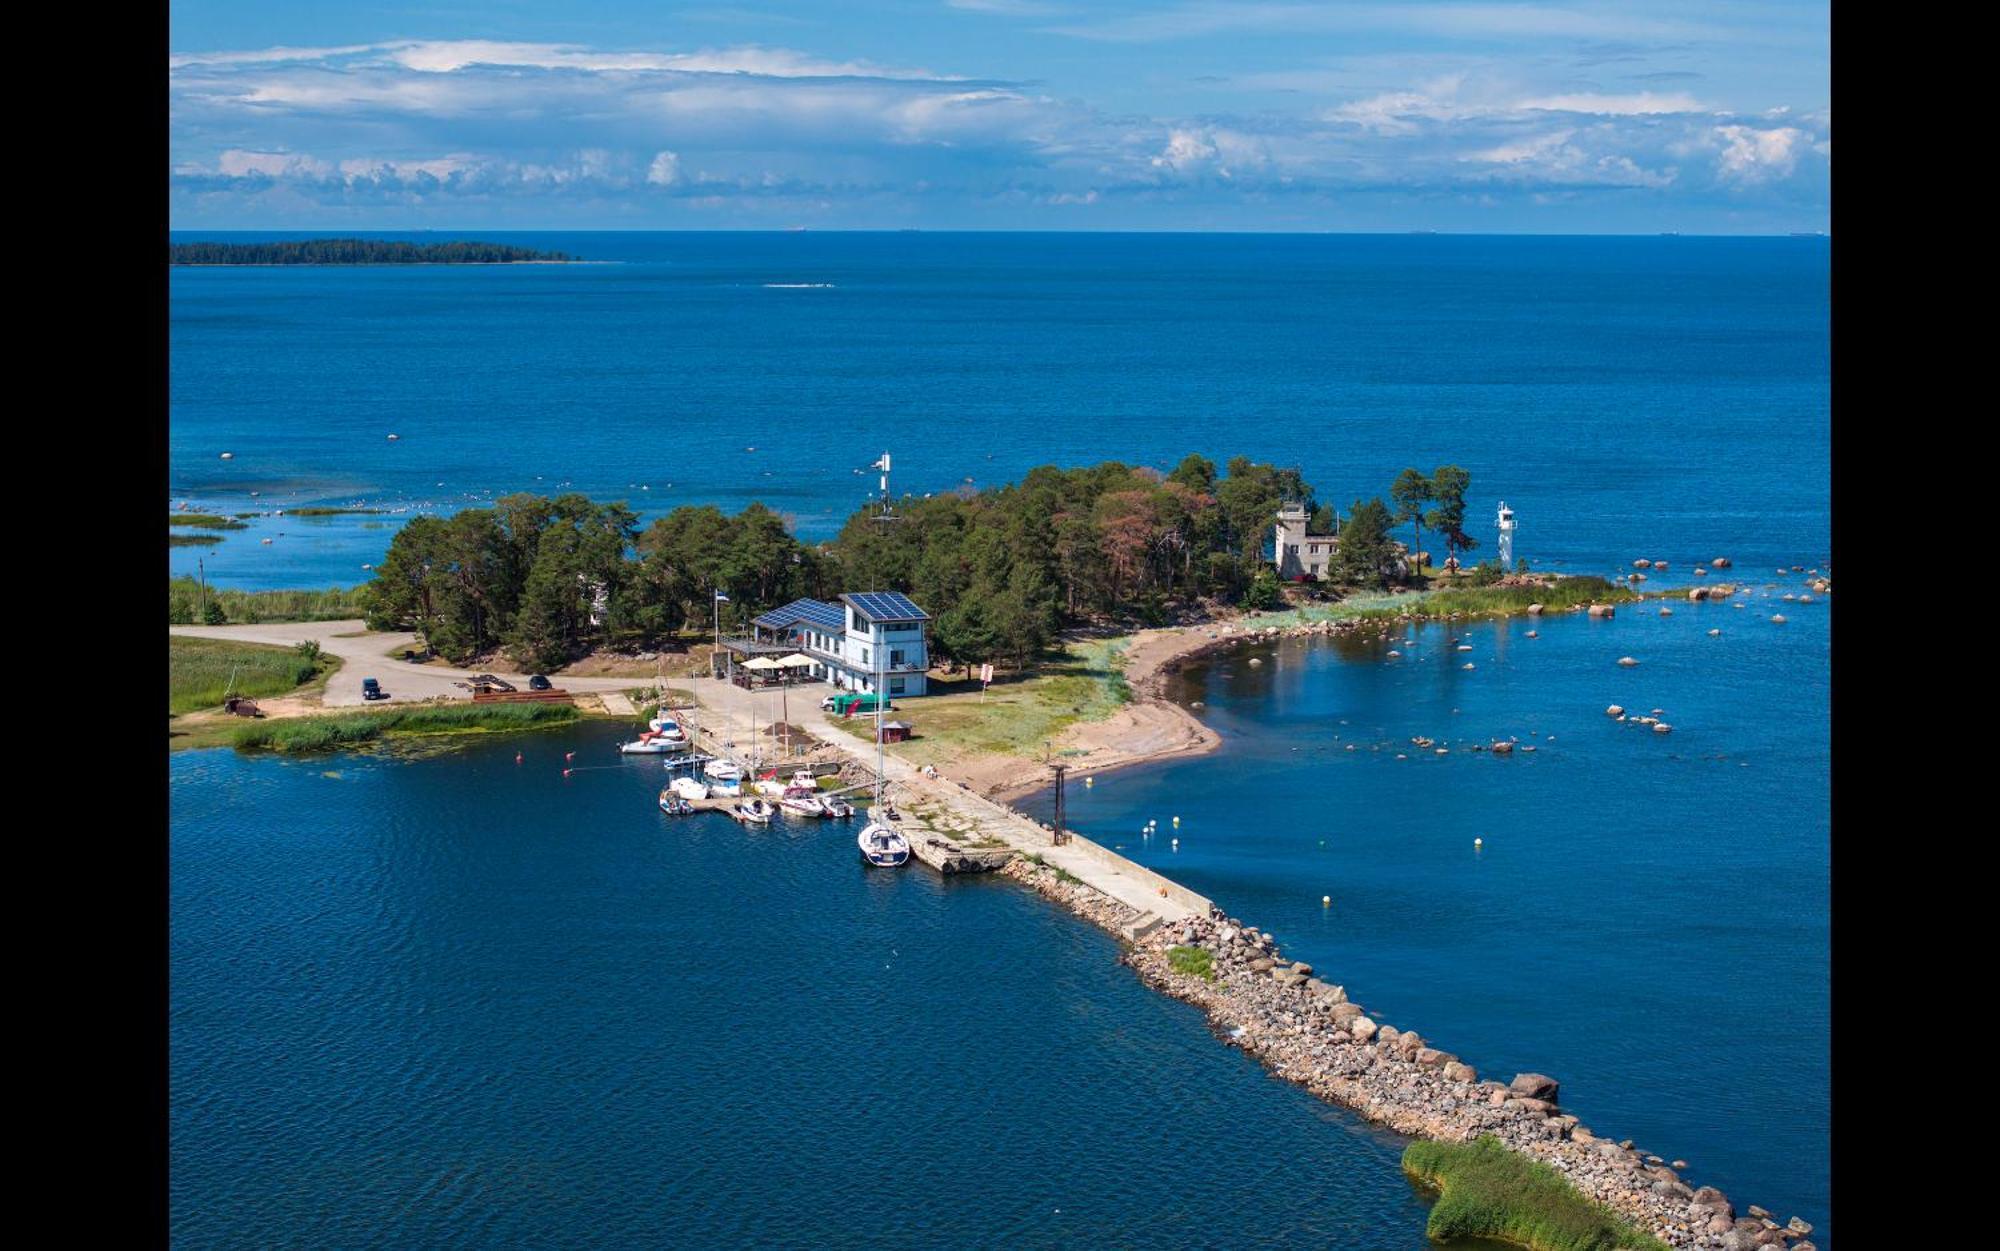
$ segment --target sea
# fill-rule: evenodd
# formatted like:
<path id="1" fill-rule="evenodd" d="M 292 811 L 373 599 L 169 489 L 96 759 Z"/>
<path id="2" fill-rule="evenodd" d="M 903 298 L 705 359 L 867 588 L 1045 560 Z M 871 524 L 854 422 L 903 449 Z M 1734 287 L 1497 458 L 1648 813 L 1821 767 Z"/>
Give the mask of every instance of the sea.
<path id="1" fill-rule="evenodd" d="M 1172 465 L 1189 452 L 1296 465 L 1326 503 L 1380 495 L 1403 467 L 1465 466 L 1483 556 L 1502 500 L 1520 519 L 1514 552 L 1539 570 L 1622 574 L 1636 558 L 1671 561 L 1648 587 L 1691 585 L 1694 563 L 1729 556 L 1746 606 L 1679 601 L 1614 617 L 1414 626 L 1385 639 L 1260 642 L 1192 667 L 1171 692 L 1223 735 L 1215 754 L 1070 781 L 1071 822 L 1271 931 L 1372 1011 L 1499 1078 L 1530 1069 L 1561 1079 L 1566 1109 L 1750 1203 L 1806 1218 L 1831 1247 L 1828 973 L 1831 598 L 1795 599 L 1830 562 L 1829 241 L 1799 238 L 478 232 L 592 264 L 171 271 L 169 506 L 261 514 L 211 548 L 173 548 L 170 568 L 245 589 L 357 584 L 407 517 L 480 504 L 513 491 L 579 491 L 656 515 L 680 503 L 770 504 L 806 539 L 829 537 L 879 484 L 868 464 L 889 451 L 894 494 L 999 486 L 1041 463 Z M 442 754 L 354 753 L 301 761 L 182 751 L 172 766 L 172 1226 L 179 1245 L 1116 1245 L 1421 1246 L 1426 1202 L 1396 1170 L 1398 1141 L 1277 1081 L 1212 1038 L 1196 1012 L 1140 988 L 1103 934 L 1005 883 L 865 873 L 839 830 L 748 832 L 721 818 L 666 819 L 651 806 L 659 772 L 615 759 L 610 728 L 529 736 Z M 1605 716 L 1610 703 L 1670 722 L 1670 735 Z M 380 511 L 300 518 L 308 505 Z"/>

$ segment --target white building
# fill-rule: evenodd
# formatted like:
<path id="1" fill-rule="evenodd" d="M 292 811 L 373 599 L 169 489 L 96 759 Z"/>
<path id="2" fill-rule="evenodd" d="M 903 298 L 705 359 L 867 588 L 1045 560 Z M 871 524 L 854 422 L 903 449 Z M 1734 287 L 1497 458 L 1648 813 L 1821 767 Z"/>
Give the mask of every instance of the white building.
<path id="1" fill-rule="evenodd" d="M 1333 562 L 1338 543 L 1338 535 L 1312 535 L 1307 533 L 1309 517 L 1302 503 L 1286 502 L 1277 513 L 1273 560 L 1279 579 L 1287 581 L 1303 579 L 1324 581 Z"/>
<path id="2" fill-rule="evenodd" d="M 831 682 L 838 689 L 862 692 L 875 692 L 879 666 L 884 692 L 892 697 L 924 695 L 927 687 L 929 615 L 902 594 L 890 591 L 843 594 L 838 604 L 810 599 L 797 600 L 756 618 L 751 622 L 759 638 L 790 644 L 813 661 L 811 676 Z"/>

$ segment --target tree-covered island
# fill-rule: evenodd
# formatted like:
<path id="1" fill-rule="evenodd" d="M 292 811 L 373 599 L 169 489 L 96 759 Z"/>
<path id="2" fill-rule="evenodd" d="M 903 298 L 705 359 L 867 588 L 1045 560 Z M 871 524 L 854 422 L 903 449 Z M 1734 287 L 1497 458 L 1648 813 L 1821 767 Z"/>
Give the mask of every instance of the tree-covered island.
<path id="1" fill-rule="evenodd" d="M 855 513 L 831 542 L 801 543 L 784 517 L 759 503 L 731 516 L 709 505 L 678 507 L 642 529 L 633 509 L 580 496 L 505 496 L 493 506 L 413 519 L 399 531 L 362 595 L 371 628 L 417 630 L 440 655 L 462 663 L 500 648 L 533 670 L 556 668 L 597 647 L 648 647 L 709 629 L 718 605 L 724 630 L 740 630 L 754 615 L 800 597 L 831 598 L 850 590 L 904 591 L 930 612 L 932 654 L 950 667 L 990 660 L 1025 668 L 1043 655 L 1063 632 L 1080 627 L 1159 625 L 1218 609 L 1270 610 L 1290 598 L 1429 585 L 1426 566 L 1388 534 L 1395 516 L 1379 498 L 1356 501 L 1344 519 L 1318 501 L 1298 471 L 1235 457 L 1225 467 L 1191 454 L 1170 472 L 1113 462 L 1074 469 L 1042 465 L 1016 484 L 897 500 L 895 522 L 882 522 L 874 505 Z M 1339 527 L 1339 554 L 1324 584 L 1281 588 L 1271 557 L 1274 516 L 1285 503 L 1303 504 L 1316 527 Z M 1468 475 L 1448 465 L 1430 476 L 1428 524 L 1460 552 L 1473 544 L 1460 528 Z M 1450 580 L 1458 586 L 1492 587 L 1508 574 L 1492 562 Z"/>
<path id="2" fill-rule="evenodd" d="M 385 265 L 550 263 L 575 261 L 574 257 L 558 251 L 542 251 L 488 242 L 460 241 L 421 244 L 402 241 L 333 238 L 315 240 L 247 243 L 217 242 L 182 242 L 169 244 L 169 265 Z"/>

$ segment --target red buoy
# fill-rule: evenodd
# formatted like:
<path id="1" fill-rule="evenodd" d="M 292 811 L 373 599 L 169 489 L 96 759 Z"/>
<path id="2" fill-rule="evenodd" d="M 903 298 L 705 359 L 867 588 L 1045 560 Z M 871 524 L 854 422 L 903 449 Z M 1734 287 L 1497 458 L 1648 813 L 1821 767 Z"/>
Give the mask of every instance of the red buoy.
<path id="1" fill-rule="evenodd" d="M 575 754 L 574 750 L 565 753 L 565 758 L 566 762 L 572 760 Z"/>
<path id="2" fill-rule="evenodd" d="M 566 778 L 570 777 L 573 771 L 572 769 L 565 768 L 562 775 Z"/>

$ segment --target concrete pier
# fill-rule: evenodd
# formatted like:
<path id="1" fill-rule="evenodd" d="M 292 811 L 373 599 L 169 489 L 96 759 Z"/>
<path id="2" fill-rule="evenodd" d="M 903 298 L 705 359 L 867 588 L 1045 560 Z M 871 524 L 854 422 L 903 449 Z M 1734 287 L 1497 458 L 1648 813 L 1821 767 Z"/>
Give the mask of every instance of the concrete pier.
<path id="1" fill-rule="evenodd" d="M 928 776 L 907 762 L 888 754 L 883 766 L 892 801 L 905 815 L 903 826 L 917 858 L 930 865 L 982 863 L 1004 850 L 1051 865 L 1142 914 L 1133 926 L 1147 930 L 1159 923 L 1208 916 L 1212 903 L 1205 897 L 1082 836 L 1073 834 L 1065 843 L 1055 844 L 1051 832 L 1019 813 L 976 794 L 944 778 Z M 704 749 L 729 751 L 721 744 L 747 740 L 753 709 L 750 694 L 719 679 L 695 679 L 687 683 L 703 710 L 701 721 Z M 832 729 L 822 736 L 829 750 L 872 772 L 876 762 L 875 746 Z M 926 837 L 940 840 L 922 853 L 917 848 Z M 961 868 L 940 871 L 978 871 Z"/>

